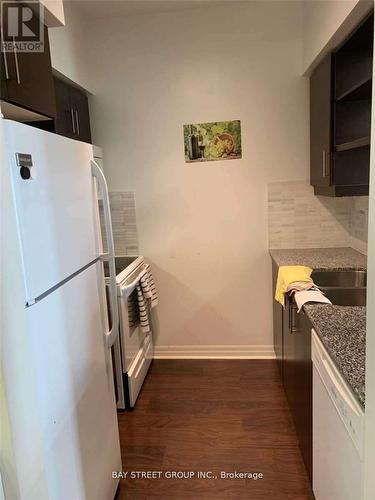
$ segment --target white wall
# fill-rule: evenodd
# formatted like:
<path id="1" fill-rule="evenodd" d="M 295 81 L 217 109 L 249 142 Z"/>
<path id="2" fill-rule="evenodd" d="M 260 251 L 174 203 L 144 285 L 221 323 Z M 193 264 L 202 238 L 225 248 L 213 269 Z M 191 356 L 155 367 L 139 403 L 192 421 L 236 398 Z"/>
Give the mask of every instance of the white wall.
<path id="1" fill-rule="evenodd" d="M 111 191 L 135 191 L 140 249 L 152 263 L 160 295 L 160 332 L 157 341 L 160 346 L 213 345 L 271 345 L 271 314 L 270 261 L 267 249 L 267 182 L 308 178 L 308 104 L 307 81 L 300 77 L 302 52 L 302 3 L 277 2 L 253 2 L 243 5 L 99 21 L 91 26 L 89 62 L 92 69 L 90 77 L 96 97 L 92 99 L 92 120 L 94 141 L 104 147 L 107 179 Z M 184 162 L 182 125 L 188 123 L 242 119 L 243 159 L 192 165 Z"/>
<path id="2" fill-rule="evenodd" d="M 90 91 L 90 83 L 86 69 L 86 51 L 87 47 L 86 38 L 86 31 L 89 29 L 86 17 L 82 15 L 74 0 L 63 0 L 66 26 L 57 27 L 49 29 L 49 35 L 52 65 L 53 68 L 65 76 L 85 89 Z"/>
<path id="3" fill-rule="evenodd" d="M 345 39 L 348 35 L 358 24 L 373 6 L 373 0 L 304 0 L 304 31 L 303 66 L 303 73 L 308 73 L 327 52 L 332 50 Z"/>
<path id="4" fill-rule="evenodd" d="M 43 5 L 45 9 L 44 14 L 44 21 L 47 26 L 60 26 L 65 24 L 65 18 L 64 11 L 63 0 L 39 0 Z"/>

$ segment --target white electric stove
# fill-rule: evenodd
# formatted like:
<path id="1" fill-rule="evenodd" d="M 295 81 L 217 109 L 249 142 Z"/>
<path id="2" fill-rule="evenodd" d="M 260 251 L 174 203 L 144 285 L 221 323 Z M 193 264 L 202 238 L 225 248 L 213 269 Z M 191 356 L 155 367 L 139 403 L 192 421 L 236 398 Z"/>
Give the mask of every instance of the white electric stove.
<path id="1" fill-rule="evenodd" d="M 153 357 L 154 350 L 153 345 L 152 332 L 147 333 L 141 332 L 137 294 L 137 286 L 141 278 L 146 272 L 146 265 L 143 256 L 120 256 L 115 258 L 117 293 L 119 316 L 119 335 L 112 348 L 112 356 L 114 371 L 116 398 L 118 410 L 132 409 L 135 404 Z M 106 277 L 109 271 L 105 268 Z"/>

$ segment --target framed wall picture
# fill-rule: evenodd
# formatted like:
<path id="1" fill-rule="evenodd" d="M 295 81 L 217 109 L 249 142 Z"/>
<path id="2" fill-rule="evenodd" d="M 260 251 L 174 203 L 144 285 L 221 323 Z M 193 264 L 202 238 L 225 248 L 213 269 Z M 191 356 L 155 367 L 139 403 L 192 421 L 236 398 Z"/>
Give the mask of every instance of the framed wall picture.
<path id="1" fill-rule="evenodd" d="M 241 134 L 241 124 L 240 120 L 234 120 L 232 121 L 215 122 L 183 125 L 185 156 L 185 161 L 189 163 L 223 160 L 242 159 Z"/>

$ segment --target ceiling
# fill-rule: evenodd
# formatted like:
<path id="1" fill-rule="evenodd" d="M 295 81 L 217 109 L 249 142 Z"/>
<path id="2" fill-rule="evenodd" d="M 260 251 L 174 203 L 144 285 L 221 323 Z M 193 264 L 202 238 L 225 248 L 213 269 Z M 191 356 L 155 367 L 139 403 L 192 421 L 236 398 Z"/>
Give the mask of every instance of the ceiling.
<path id="1" fill-rule="evenodd" d="M 100 19 L 112 17 L 126 17 L 134 15 L 188 10 L 190 9 L 212 7 L 233 3 L 245 2 L 249 0 L 69 0 L 74 2 L 82 13 L 88 18 L 95 19 Z"/>

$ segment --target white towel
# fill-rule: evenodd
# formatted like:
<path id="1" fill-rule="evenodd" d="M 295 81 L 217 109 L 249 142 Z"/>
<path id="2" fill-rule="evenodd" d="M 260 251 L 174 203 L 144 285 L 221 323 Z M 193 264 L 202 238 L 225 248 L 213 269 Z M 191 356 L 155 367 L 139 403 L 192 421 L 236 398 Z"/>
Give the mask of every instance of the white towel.
<path id="1" fill-rule="evenodd" d="M 132 328 L 138 324 L 140 317 L 139 307 L 138 300 L 138 293 L 136 297 L 134 293 L 133 293 L 128 297 L 127 302 L 128 316 L 129 326 L 131 328 Z"/>
<path id="2" fill-rule="evenodd" d="M 152 274 L 151 269 L 149 264 L 147 264 L 146 268 L 146 272 L 141 278 L 140 282 L 143 292 L 145 298 L 150 299 L 150 305 L 151 309 L 158 304 L 158 298 L 155 285 Z"/>
<path id="3" fill-rule="evenodd" d="M 325 296 L 324 297 L 323 293 L 317 290 L 309 290 L 305 291 L 299 291 L 295 292 L 295 299 L 298 309 L 299 313 L 301 309 L 304 304 L 310 302 L 314 302 L 332 304 L 330 300 Z"/>
<path id="4" fill-rule="evenodd" d="M 312 282 L 305 282 L 297 281 L 289 284 L 286 289 L 286 292 L 293 292 L 311 290 L 319 290 L 319 288 Z"/>
<path id="5" fill-rule="evenodd" d="M 137 286 L 137 292 L 139 312 L 140 323 L 141 331 L 145 333 L 151 332 L 150 324 L 149 311 L 158 304 L 158 298 L 155 285 L 151 271 L 150 265 L 146 265 L 147 270 L 140 280 L 139 284 Z"/>

